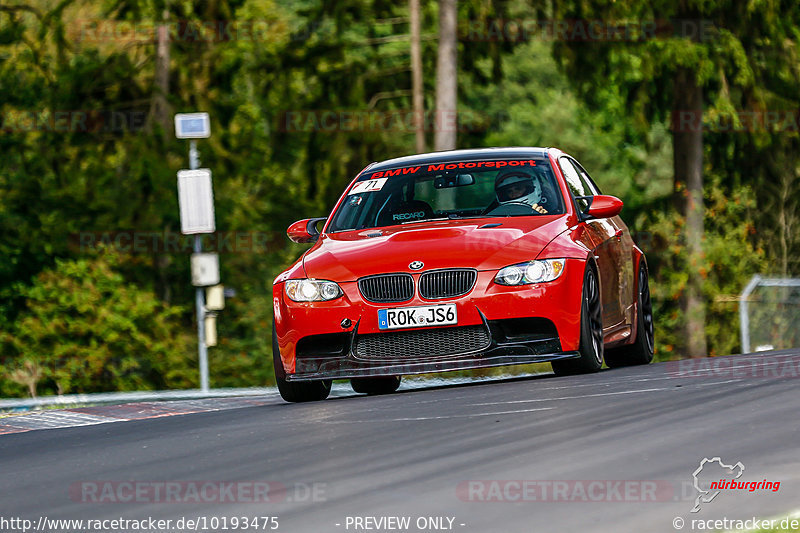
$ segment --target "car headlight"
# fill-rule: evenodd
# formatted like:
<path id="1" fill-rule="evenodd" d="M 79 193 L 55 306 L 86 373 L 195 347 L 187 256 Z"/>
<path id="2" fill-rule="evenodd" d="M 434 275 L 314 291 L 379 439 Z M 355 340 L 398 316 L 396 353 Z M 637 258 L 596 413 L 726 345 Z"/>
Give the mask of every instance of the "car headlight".
<path id="1" fill-rule="evenodd" d="M 511 286 L 529 284 L 548 282 L 557 279 L 562 273 L 565 267 L 566 259 L 548 259 L 546 260 L 539 260 L 508 266 L 501 269 L 495 277 L 495 282 L 501 285 Z"/>
<path id="2" fill-rule="evenodd" d="M 336 299 L 344 294 L 337 283 L 330 281 L 307 279 L 300 279 L 298 280 L 288 280 L 285 284 L 285 291 L 287 296 L 292 300 L 298 302 L 325 301 Z"/>

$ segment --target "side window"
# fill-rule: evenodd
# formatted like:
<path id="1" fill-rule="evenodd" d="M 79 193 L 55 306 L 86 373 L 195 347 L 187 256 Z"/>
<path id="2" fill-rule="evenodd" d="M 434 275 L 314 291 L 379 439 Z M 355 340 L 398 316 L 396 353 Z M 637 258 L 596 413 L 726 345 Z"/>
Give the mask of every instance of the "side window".
<path id="1" fill-rule="evenodd" d="M 576 161 L 573 160 L 571 161 L 579 173 L 583 182 L 591 189 L 593 195 L 602 194 L 594 181 L 585 169 Z"/>
<path id="2" fill-rule="evenodd" d="M 584 196 L 593 196 L 595 193 L 588 181 L 582 178 L 579 172 L 570 160 L 564 156 L 559 159 L 559 164 L 564 175 L 570 190 L 575 197 Z M 583 211 L 589 206 L 589 201 L 582 199 L 577 199 L 576 203 L 579 210 Z"/>

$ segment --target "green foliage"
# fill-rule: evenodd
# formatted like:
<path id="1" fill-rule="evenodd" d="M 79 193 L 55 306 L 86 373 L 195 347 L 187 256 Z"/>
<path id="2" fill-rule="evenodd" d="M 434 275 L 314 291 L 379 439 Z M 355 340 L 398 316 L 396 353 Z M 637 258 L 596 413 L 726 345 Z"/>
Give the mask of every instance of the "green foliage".
<path id="1" fill-rule="evenodd" d="M 326 215 L 347 182 L 368 162 L 413 152 L 414 134 L 404 121 L 381 122 L 375 127 L 320 124 L 323 112 L 402 117 L 411 109 L 407 4 L 380 0 L 311 1 L 223 0 L 213 3 L 75 0 L 56 3 L 32 0 L 27 10 L 4 5 L 0 13 L 0 333 L 3 338 L 1 395 L 25 394 L 29 383 L 38 382 L 38 392 L 183 387 L 195 384 L 194 292 L 189 283 L 188 252 L 158 248 L 112 256 L 75 245 L 81 232 L 175 233 L 179 226 L 174 172 L 186 166 L 186 143 L 175 140 L 154 115 L 155 43 L 114 38 L 114 22 L 158 24 L 166 7 L 170 21 L 188 25 L 220 20 L 263 29 L 244 38 L 199 40 L 172 34 L 168 102 L 173 111 L 204 110 L 211 115 L 212 137 L 199 143 L 201 164 L 213 169 L 218 230 L 270 237 L 267 249 L 221 250 L 222 281 L 238 291 L 218 318 L 219 345 L 209 350 L 212 387 L 271 384 L 271 279 L 304 251 L 286 240 L 284 229 L 297 218 Z M 788 129 L 743 129 L 737 110 L 796 110 L 798 106 L 798 3 L 591 1 L 547 3 L 459 1 L 459 27 L 485 27 L 488 21 L 538 18 L 555 20 L 666 21 L 675 16 L 713 21 L 711 38 L 697 42 L 667 34 L 642 42 L 549 42 L 536 36 L 528 42 L 461 39 L 459 43 L 459 110 L 472 119 L 459 134 L 459 146 L 557 145 L 579 158 L 604 190 L 625 200 L 625 216 L 648 253 L 653 275 L 660 356 L 680 353 L 683 315 L 675 300 L 691 274 L 683 264 L 682 221 L 672 208 L 671 69 L 680 64 L 697 70 L 704 85 L 709 125 L 731 123 L 738 129 L 710 129 L 705 133 L 707 176 L 706 256 L 708 332 L 714 354 L 735 349 L 731 295 L 737 294 L 751 273 L 800 274 L 799 133 Z M 437 4 L 422 2 L 425 105 L 432 112 L 435 90 Z M 111 111 L 127 113 L 125 127 L 55 127 L 54 116 L 63 111 L 107 116 Z M 313 112 L 316 118 L 287 125 L 287 113 Z M 95 40 L 85 24 L 93 19 L 107 25 Z"/>
<path id="2" fill-rule="evenodd" d="M 685 354 L 680 336 L 688 318 L 671 299 L 698 289 L 686 281 L 701 275 L 706 309 L 706 332 L 711 353 L 722 354 L 737 347 L 733 296 L 740 292 L 749 275 L 757 272 L 797 276 L 800 226 L 797 214 L 798 169 L 797 158 L 800 130 L 796 120 L 800 98 L 797 91 L 787 89 L 800 84 L 797 58 L 800 5 L 796 2 L 740 2 L 733 0 L 689 0 L 684 2 L 628 0 L 570 0 L 551 3 L 556 19 L 593 21 L 607 27 L 626 22 L 642 27 L 655 23 L 656 29 L 640 39 L 561 40 L 554 45 L 554 54 L 581 99 L 602 115 L 612 108 L 607 104 L 616 96 L 623 98 L 629 116 L 624 121 L 643 134 L 657 124 L 668 124 L 675 138 L 686 138 L 687 125 L 679 119 L 686 101 L 680 92 L 687 89 L 686 78 L 677 74 L 691 72 L 702 91 L 703 117 L 695 116 L 689 128 L 703 128 L 704 169 L 706 204 L 717 216 L 707 216 L 703 242 L 706 264 L 693 264 L 684 246 L 684 234 L 698 234 L 700 227 L 688 228 L 667 197 L 650 203 L 651 214 L 644 210 L 635 225 L 661 239 L 664 244 L 650 255 L 651 262 L 660 265 L 653 284 L 662 291 L 663 318 L 657 317 L 657 328 L 668 347 Z M 686 205 L 684 159 L 677 157 L 674 169 L 674 199 Z M 720 195 L 743 195 L 750 204 L 762 207 L 738 213 L 742 218 L 729 216 L 741 206 L 720 207 Z M 781 259 L 767 263 L 762 258 L 768 254 Z M 745 227 L 754 233 L 742 238 Z M 778 229 L 767 232 L 755 230 L 766 227 Z M 634 144 L 650 146 L 649 139 Z"/>
<path id="3" fill-rule="evenodd" d="M 182 307 L 163 305 L 153 294 L 128 284 L 116 270 L 119 261 L 113 254 L 103 254 L 97 257 L 72 260 L 57 260 L 55 267 L 37 275 L 32 285 L 20 289 L 25 306 L 10 331 L 0 337 L 4 370 L 0 385 L 4 394 L 20 393 L 21 389 L 8 382 L 25 383 L 25 377 L 39 376 L 38 392 L 58 393 L 177 388 L 188 388 L 196 385 L 197 371 L 190 355 L 192 342 L 180 320 Z"/>
<path id="4" fill-rule="evenodd" d="M 667 360 L 684 353 L 686 339 L 682 333 L 685 318 L 679 297 L 686 288 L 690 276 L 702 275 L 707 311 L 706 330 L 710 355 L 727 355 L 741 349 L 738 331 L 738 306 L 735 298 L 754 274 L 764 272 L 768 265 L 766 253 L 758 245 L 752 220 L 757 206 L 754 190 L 745 185 L 732 191 L 726 191 L 718 181 L 706 188 L 704 256 L 702 263 L 685 267 L 688 261 L 683 229 L 684 218 L 672 210 L 641 214 L 636 226 L 649 228 L 648 264 L 651 275 L 655 280 L 651 285 L 657 329 L 656 357 L 660 360 Z"/>
<path id="5" fill-rule="evenodd" d="M 625 102 L 617 95 L 608 95 L 601 112 L 593 112 L 571 91 L 569 81 L 552 58 L 550 43 L 533 40 L 518 47 L 505 59 L 503 82 L 477 89 L 473 98 L 466 103 L 485 109 L 493 117 L 505 117 L 499 128 L 491 129 L 483 140 L 486 146 L 555 146 L 578 157 L 602 189 L 623 199 L 626 204 L 626 218 L 631 218 L 650 202 L 669 194 L 672 186 L 670 141 L 663 124 L 656 124 L 644 135 L 639 135 L 625 119 Z M 483 67 L 488 71 L 488 63 Z"/>

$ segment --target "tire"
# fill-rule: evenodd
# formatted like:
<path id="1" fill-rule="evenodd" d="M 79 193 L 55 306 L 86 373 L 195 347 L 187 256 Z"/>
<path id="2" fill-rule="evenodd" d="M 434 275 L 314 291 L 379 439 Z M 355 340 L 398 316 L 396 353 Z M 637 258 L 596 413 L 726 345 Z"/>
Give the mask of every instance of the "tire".
<path id="1" fill-rule="evenodd" d="M 398 389 L 401 382 L 401 376 L 391 376 L 387 377 L 363 378 L 354 378 L 350 380 L 353 390 L 357 393 L 372 395 L 390 394 L 394 392 Z"/>
<path id="2" fill-rule="evenodd" d="M 648 364 L 653 361 L 654 349 L 654 324 L 649 287 L 649 278 L 647 270 L 643 262 L 641 262 L 638 275 L 637 326 L 637 335 L 635 340 L 632 344 L 609 350 L 606 356 L 606 364 L 611 368 Z"/>
<path id="3" fill-rule="evenodd" d="M 301 402 L 318 401 L 326 399 L 331 392 L 332 380 L 305 381 L 297 382 L 290 382 L 286 380 L 286 374 L 280 356 L 275 325 L 273 324 L 273 363 L 276 381 L 280 395 L 285 401 L 294 403 Z"/>
<path id="4" fill-rule="evenodd" d="M 580 358 L 560 361 L 553 361 L 551 365 L 555 374 L 561 376 L 598 372 L 602 367 L 604 352 L 602 325 L 602 305 L 597 274 L 593 266 L 587 262 L 583 283 L 582 294 L 580 340 L 579 348 Z"/>

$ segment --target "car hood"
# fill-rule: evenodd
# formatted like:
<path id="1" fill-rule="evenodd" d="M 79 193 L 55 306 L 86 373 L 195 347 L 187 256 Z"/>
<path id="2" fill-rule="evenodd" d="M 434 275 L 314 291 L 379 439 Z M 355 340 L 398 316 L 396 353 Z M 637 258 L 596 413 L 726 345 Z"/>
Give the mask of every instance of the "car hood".
<path id="1" fill-rule="evenodd" d="M 568 229 L 566 215 L 552 216 L 488 218 L 460 220 L 436 221 L 381 228 L 325 234 L 305 255 L 303 265 L 308 277 L 338 281 L 353 281 L 363 276 L 391 272 L 410 272 L 409 264 L 414 261 L 423 261 L 423 270 L 464 267 L 482 270 L 495 270 L 511 264 L 534 259 L 551 240 Z"/>

